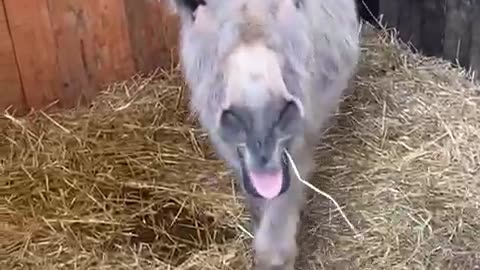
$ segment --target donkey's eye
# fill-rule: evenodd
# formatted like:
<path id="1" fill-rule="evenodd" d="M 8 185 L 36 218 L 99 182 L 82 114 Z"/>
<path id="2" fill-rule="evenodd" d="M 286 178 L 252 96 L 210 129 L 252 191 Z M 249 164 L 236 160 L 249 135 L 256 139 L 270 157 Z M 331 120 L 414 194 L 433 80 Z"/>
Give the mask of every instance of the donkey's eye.
<path id="1" fill-rule="evenodd" d="M 300 131 L 302 125 L 300 108 L 298 106 L 294 101 L 288 101 L 281 111 L 278 119 L 276 124 L 276 128 L 281 134 L 286 136 L 293 135 Z"/>
<path id="2" fill-rule="evenodd" d="M 222 112 L 220 119 L 220 134 L 223 140 L 230 143 L 234 143 L 238 144 L 246 142 L 247 127 L 244 122 L 239 115 L 234 110 L 228 109 Z"/>

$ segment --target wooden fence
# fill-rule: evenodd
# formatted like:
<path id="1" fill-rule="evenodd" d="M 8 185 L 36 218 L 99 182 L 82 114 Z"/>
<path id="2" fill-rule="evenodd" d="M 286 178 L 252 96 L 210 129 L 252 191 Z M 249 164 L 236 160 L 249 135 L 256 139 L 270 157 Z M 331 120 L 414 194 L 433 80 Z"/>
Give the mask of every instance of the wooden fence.
<path id="1" fill-rule="evenodd" d="M 380 0 L 380 14 L 383 14 L 384 22 L 389 26 L 397 29 L 402 40 L 411 43 L 424 54 L 432 56 L 442 57 L 453 62 L 458 62 L 462 66 L 476 70 L 477 76 L 480 71 L 480 0 Z"/>
<path id="2" fill-rule="evenodd" d="M 177 25 L 176 17 L 169 14 L 161 0 L 0 0 L 0 110 L 13 105 L 18 111 L 32 108 L 42 108 L 56 101 L 62 107 L 73 106 L 79 102 L 91 100 L 100 87 L 115 81 L 126 79 L 138 72 L 146 73 L 158 67 L 170 65 L 172 58 L 176 60 Z"/>

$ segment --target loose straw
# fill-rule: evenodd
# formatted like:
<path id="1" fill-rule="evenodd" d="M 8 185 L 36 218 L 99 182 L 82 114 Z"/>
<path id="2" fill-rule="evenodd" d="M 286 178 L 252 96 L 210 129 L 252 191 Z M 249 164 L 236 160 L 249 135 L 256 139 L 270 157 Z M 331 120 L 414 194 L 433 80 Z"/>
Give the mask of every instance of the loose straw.
<path id="1" fill-rule="evenodd" d="M 285 150 L 285 152 L 293 169 L 294 169 L 294 172 L 299 180 L 301 182 L 311 189 L 323 196 L 329 199 L 330 201 L 334 203 L 336 207 L 355 235 L 355 239 L 356 238 L 362 237 L 361 236 L 350 221 L 342 210 L 340 206 L 332 196 L 331 196 L 327 193 L 319 189 L 303 179 L 302 179 L 293 159 L 287 150 Z"/>

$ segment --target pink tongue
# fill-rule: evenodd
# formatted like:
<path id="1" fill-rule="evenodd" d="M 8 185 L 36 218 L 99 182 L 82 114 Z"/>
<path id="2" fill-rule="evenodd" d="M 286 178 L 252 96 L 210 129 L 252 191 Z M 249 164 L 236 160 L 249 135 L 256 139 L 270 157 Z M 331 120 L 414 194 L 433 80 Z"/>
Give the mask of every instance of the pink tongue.
<path id="1" fill-rule="evenodd" d="M 272 173 L 250 173 L 249 176 L 256 191 L 262 196 L 268 199 L 272 199 L 280 193 L 282 187 L 283 177 L 282 172 L 280 169 L 278 172 Z"/>

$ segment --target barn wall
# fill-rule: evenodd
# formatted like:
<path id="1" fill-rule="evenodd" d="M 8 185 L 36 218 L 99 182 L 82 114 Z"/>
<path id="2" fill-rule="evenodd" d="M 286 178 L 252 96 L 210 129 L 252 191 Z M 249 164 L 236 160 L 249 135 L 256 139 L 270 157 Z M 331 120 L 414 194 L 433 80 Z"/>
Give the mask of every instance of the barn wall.
<path id="1" fill-rule="evenodd" d="M 414 47 L 426 55 L 433 56 L 442 57 L 453 62 L 458 63 L 464 67 L 473 69 L 480 73 L 480 1 L 476 0 L 444 0 L 440 1 L 436 0 L 380 0 L 380 13 L 383 17 L 383 21 L 387 26 L 396 28 L 401 39 L 406 42 L 411 42 Z"/>
<path id="2" fill-rule="evenodd" d="M 167 13 L 163 1 L 135 0 L 0 0 L 0 110 L 12 105 L 17 109 L 28 108 L 45 108 L 53 104 L 62 107 L 70 107 L 91 100 L 101 87 L 116 81 L 127 79 L 137 72 L 147 73 L 159 67 L 169 67 L 176 60 L 177 22 L 174 16 Z"/>

